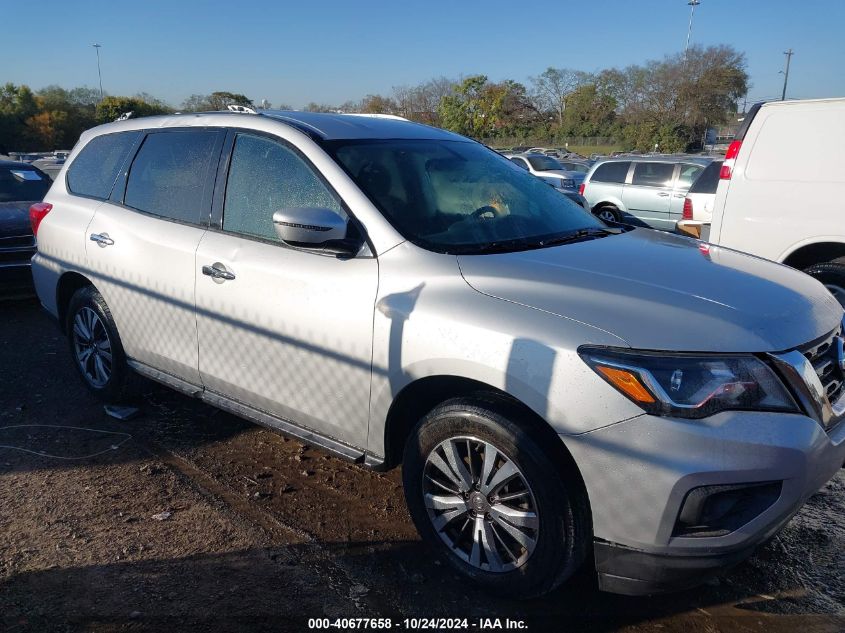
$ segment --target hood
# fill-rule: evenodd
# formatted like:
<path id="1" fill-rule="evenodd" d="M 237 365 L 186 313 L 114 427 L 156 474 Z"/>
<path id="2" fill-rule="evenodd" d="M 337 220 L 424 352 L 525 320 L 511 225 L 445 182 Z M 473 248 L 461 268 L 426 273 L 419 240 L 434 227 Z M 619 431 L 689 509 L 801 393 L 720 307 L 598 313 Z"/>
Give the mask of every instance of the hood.
<path id="1" fill-rule="evenodd" d="M 32 231 L 29 219 L 29 207 L 36 202 L 19 202 L 0 202 L 0 237 L 5 237 L 27 235 L 31 235 Z"/>
<path id="2" fill-rule="evenodd" d="M 636 349 L 712 352 L 752 352 L 783 351 L 806 343 L 833 330 L 842 320 L 842 307 L 818 281 L 793 269 L 725 248 L 658 231 L 636 229 L 623 234 L 542 249 L 510 253 L 458 257 L 461 272 L 468 284 L 479 292 L 588 324 L 618 336 Z"/>

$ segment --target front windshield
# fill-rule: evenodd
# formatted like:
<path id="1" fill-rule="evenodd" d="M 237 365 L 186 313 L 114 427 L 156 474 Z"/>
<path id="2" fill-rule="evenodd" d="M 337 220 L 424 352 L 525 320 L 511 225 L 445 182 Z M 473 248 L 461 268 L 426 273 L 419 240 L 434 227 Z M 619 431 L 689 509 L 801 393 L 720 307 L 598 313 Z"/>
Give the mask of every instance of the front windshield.
<path id="1" fill-rule="evenodd" d="M 477 143 L 457 141 L 427 140 L 387 140 L 383 141 L 341 141 L 328 144 L 327 148 L 399 232 L 407 239 L 425 248 L 444 253 L 474 253 L 535 248 L 585 229 L 602 230 L 606 225 L 557 190 L 524 170 L 517 169 L 507 159 Z"/>
<path id="2" fill-rule="evenodd" d="M 564 169 L 558 161 L 552 157 L 548 156 L 531 156 L 527 158 L 533 169 L 539 171 L 562 170 Z"/>

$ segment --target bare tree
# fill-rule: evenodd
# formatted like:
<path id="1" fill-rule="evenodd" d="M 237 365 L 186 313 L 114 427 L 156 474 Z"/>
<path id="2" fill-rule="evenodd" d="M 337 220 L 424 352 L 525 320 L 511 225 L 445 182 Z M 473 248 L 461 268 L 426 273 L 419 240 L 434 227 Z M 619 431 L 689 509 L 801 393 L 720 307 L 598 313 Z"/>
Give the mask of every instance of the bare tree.
<path id="1" fill-rule="evenodd" d="M 535 106 L 539 111 L 554 112 L 558 120 L 559 125 L 563 124 L 564 114 L 567 98 L 590 79 L 590 75 L 584 72 L 566 68 L 557 68 L 549 67 L 541 74 L 530 79 L 533 88 L 532 95 Z"/>

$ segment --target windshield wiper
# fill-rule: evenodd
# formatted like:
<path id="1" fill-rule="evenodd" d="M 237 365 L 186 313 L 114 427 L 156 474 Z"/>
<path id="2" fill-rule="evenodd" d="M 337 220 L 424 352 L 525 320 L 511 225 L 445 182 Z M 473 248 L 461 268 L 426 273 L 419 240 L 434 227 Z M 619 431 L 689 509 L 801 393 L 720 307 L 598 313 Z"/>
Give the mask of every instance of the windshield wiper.
<path id="1" fill-rule="evenodd" d="M 600 237 L 619 234 L 621 231 L 617 229 L 593 228 L 584 228 L 559 236 L 540 241 L 539 244 L 542 247 L 565 244 Z"/>
<path id="2" fill-rule="evenodd" d="M 461 247 L 453 252 L 457 254 L 488 254 L 512 252 L 536 249 L 611 235 L 615 235 L 624 232 L 622 229 L 610 228 L 584 228 L 575 231 L 541 240 L 526 238 L 486 242 L 476 245 L 469 245 Z"/>

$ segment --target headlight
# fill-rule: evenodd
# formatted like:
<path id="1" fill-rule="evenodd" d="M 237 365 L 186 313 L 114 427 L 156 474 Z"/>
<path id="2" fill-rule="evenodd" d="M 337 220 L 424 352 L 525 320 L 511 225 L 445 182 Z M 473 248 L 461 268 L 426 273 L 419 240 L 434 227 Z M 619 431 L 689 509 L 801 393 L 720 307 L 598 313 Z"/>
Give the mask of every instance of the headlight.
<path id="1" fill-rule="evenodd" d="M 601 377 L 624 395 L 651 414 L 689 418 L 701 418 L 726 410 L 741 410 L 799 412 L 799 408 L 781 381 L 771 368 L 755 356 L 745 355 L 663 354 L 655 352 L 640 352 L 603 348 L 581 347 L 578 351 L 584 361 Z"/>

